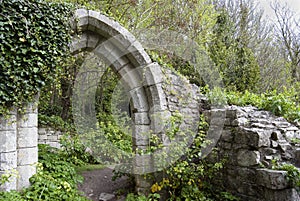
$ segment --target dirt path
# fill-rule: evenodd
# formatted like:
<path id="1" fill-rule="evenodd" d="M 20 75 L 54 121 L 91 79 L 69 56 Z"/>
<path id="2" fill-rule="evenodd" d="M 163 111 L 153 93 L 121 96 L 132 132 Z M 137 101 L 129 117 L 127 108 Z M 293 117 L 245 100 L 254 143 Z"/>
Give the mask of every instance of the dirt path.
<path id="1" fill-rule="evenodd" d="M 112 178 L 113 174 L 112 169 L 106 168 L 100 170 L 84 171 L 80 173 L 84 178 L 84 182 L 78 186 L 79 190 L 84 192 L 86 196 L 90 199 L 94 201 L 99 201 L 99 197 L 101 193 L 105 193 L 114 194 L 116 195 L 118 199 L 124 197 L 125 194 L 133 189 L 133 184 L 129 181 L 128 177 L 123 176 L 125 177 L 120 178 L 115 181 L 112 181 Z"/>

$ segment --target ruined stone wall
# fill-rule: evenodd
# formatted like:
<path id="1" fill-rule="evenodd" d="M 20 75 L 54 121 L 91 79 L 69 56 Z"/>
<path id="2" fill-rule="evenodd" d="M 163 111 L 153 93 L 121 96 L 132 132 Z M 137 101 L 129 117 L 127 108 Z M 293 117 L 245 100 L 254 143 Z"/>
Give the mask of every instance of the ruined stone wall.
<path id="1" fill-rule="evenodd" d="M 52 147 L 57 148 L 61 148 L 60 141 L 61 136 L 62 138 L 63 132 L 60 131 L 52 128 L 50 127 L 41 127 L 39 128 L 38 129 L 38 144 L 47 144 L 51 146 Z"/>
<path id="2" fill-rule="evenodd" d="M 244 201 L 300 201 L 300 195 L 287 179 L 286 175 L 287 171 L 275 170 L 272 169 L 272 161 L 276 160 L 279 163 L 292 163 L 299 167 L 300 145 L 292 143 L 292 139 L 300 139 L 300 129 L 286 121 L 284 118 L 275 116 L 270 112 L 258 110 L 256 107 L 245 107 L 229 106 L 224 109 L 226 115 L 225 122 L 220 139 L 217 146 L 218 150 L 217 155 L 220 159 L 225 158 L 227 162 L 224 170 L 221 174 L 223 184 L 226 189 L 239 197 Z M 208 117 L 212 114 L 208 110 L 205 115 Z M 210 159 L 213 160 L 212 154 Z"/>
<path id="3" fill-rule="evenodd" d="M 0 190 L 19 190 L 30 185 L 29 179 L 32 175 L 36 173 L 36 167 L 35 165 L 38 161 L 38 154 L 37 141 L 38 137 L 37 130 L 37 108 L 36 104 L 32 103 L 25 107 L 22 112 L 12 111 L 5 117 L 0 117 L 0 175 L 8 173 L 13 173 L 14 176 L 10 177 L 10 182 L 5 183 L 4 185 L 0 186 Z"/>
<path id="4" fill-rule="evenodd" d="M 180 127 L 185 131 L 189 130 L 196 133 L 198 128 L 199 115 L 203 113 L 206 116 L 210 126 L 208 133 L 208 137 L 216 147 L 217 152 L 211 152 L 210 146 L 203 150 L 203 156 L 207 153 L 212 153 L 206 158 L 214 162 L 225 159 L 225 167 L 216 182 L 219 182 L 221 177 L 222 184 L 216 183 L 216 185 L 223 185 L 225 189 L 238 197 L 243 201 L 300 201 L 299 191 L 295 188 L 287 178 L 287 171 L 272 169 L 272 162 L 277 161 L 278 164 L 291 163 L 300 169 L 300 144 L 295 144 L 292 139 L 300 139 L 300 129 L 283 118 L 275 116 L 271 112 L 260 110 L 254 107 L 250 107 L 227 106 L 223 108 L 214 107 L 210 107 L 209 102 L 199 91 L 198 87 L 189 83 L 187 79 L 167 69 L 163 69 L 164 75 L 163 89 L 167 100 L 167 107 L 170 115 L 176 115 L 179 111 L 183 116 L 184 120 Z M 167 140 L 164 145 L 168 145 Z"/>

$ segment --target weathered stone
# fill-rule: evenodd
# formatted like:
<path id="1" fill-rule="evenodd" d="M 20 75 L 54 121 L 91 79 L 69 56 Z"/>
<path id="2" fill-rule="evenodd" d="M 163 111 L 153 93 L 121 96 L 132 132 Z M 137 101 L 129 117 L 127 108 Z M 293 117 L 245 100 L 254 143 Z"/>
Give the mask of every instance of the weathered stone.
<path id="1" fill-rule="evenodd" d="M 266 155 L 272 155 L 277 153 L 277 150 L 272 148 L 264 148 L 263 151 L 264 151 Z"/>
<path id="2" fill-rule="evenodd" d="M 135 112 L 145 112 L 149 111 L 149 107 L 148 102 L 146 98 L 147 97 L 143 87 L 142 88 L 138 88 L 130 91 L 130 93 L 132 100 L 133 105 L 132 103 L 133 109 L 131 109 Z"/>
<path id="3" fill-rule="evenodd" d="M 300 168 L 300 148 L 296 148 L 295 152 L 295 156 L 293 160 L 293 164 L 294 163 L 296 167 Z"/>
<path id="4" fill-rule="evenodd" d="M 77 9 L 75 12 L 75 18 L 76 24 L 75 26 L 81 31 L 87 30 L 86 29 L 88 25 L 88 11 L 85 9 Z"/>
<path id="5" fill-rule="evenodd" d="M 273 148 L 277 148 L 279 144 L 278 143 L 278 142 L 273 140 L 271 141 L 271 145 Z"/>
<path id="6" fill-rule="evenodd" d="M 249 122 L 247 118 L 243 117 L 236 119 L 232 121 L 232 125 L 235 126 L 244 126 L 248 124 Z"/>
<path id="7" fill-rule="evenodd" d="M 30 186 L 29 178 L 33 176 L 36 172 L 36 167 L 32 164 L 24 166 L 18 166 L 17 169 L 19 176 L 17 179 L 18 183 L 18 190 L 20 190 L 22 189 Z"/>
<path id="8" fill-rule="evenodd" d="M 15 151 L 11 152 L 5 153 L 0 153 L 0 171 L 2 171 L 14 169 L 17 167 L 17 152 Z"/>
<path id="9" fill-rule="evenodd" d="M 267 188 L 272 189 L 284 189 L 288 188 L 289 184 L 289 183 L 286 177 L 288 172 L 279 170 L 262 169 L 258 169 L 257 172 L 257 177 L 259 184 Z"/>
<path id="10" fill-rule="evenodd" d="M 3 152 L 11 152 L 16 150 L 17 146 L 16 142 L 17 138 L 17 132 L 12 130 L 8 130 L 10 131 L 0 131 L 0 153 Z"/>
<path id="11" fill-rule="evenodd" d="M 120 75 L 123 82 L 124 84 L 125 82 L 129 91 L 135 89 L 135 88 L 139 88 L 143 87 L 143 77 L 142 73 L 143 73 L 141 68 L 134 68 L 132 65 L 128 64 L 118 71 L 118 72 Z"/>
<path id="12" fill-rule="evenodd" d="M 292 149 L 291 145 L 285 140 L 280 140 L 278 141 L 279 147 L 283 152 L 287 152 L 285 151 Z"/>
<path id="13" fill-rule="evenodd" d="M 289 189 L 277 190 L 266 189 L 264 192 L 264 200 L 269 201 L 300 201 L 300 196 L 296 189 Z"/>
<path id="14" fill-rule="evenodd" d="M 149 95 L 150 94 L 149 100 L 151 101 L 150 103 L 151 107 L 151 111 L 156 112 L 160 111 L 164 111 L 167 110 L 167 102 L 164 90 L 162 88 L 162 84 L 158 84 L 156 85 L 155 85 L 147 87 L 147 91 Z"/>
<path id="15" fill-rule="evenodd" d="M 248 144 L 247 145 L 255 147 L 255 148 L 266 147 L 270 146 L 270 141 L 269 139 L 271 135 L 271 132 L 267 130 L 264 130 L 256 128 L 242 128 L 244 129 L 239 129 L 237 132 L 241 133 L 239 135 L 235 135 L 235 141 L 238 143 Z"/>
<path id="16" fill-rule="evenodd" d="M 146 178 L 148 177 L 144 175 L 136 175 L 135 180 L 137 186 L 145 188 L 149 187 L 147 188 L 151 187 L 151 186 L 153 182 L 150 177 Z"/>
<path id="17" fill-rule="evenodd" d="M 240 150 L 237 155 L 237 163 L 241 166 L 247 167 L 251 166 L 258 165 L 260 161 L 260 153 L 257 151 L 241 150 Z"/>
<path id="18" fill-rule="evenodd" d="M 162 83 L 164 78 L 162 73 L 161 68 L 158 63 L 152 63 L 144 67 L 144 76 L 145 84 L 146 86 L 150 86 L 156 84 Z"/>
<path id="19" fill-rule="evenodd" d="M 294 138 L 296 137 L 295 134 L 296 133 L 292 130 L 290 131 L 286 131 L 284 134 L 284 135 L 289 141 Z"/>
<path id="20" fill-rule="evenodd" d="M 117 197 L 113 194 L 105 193 L 101 193 L 99 197 L 99 201 L 111 201 L 115 200 L 115 197 Z"/>
<path id="21" fill-rule="evenodd" d="M 17 155 L 18 159 L 18 166 L 31 165 L 35 164 L 38 160 L 38 151 L 37 147 L 33 147 L 31 148 L 19 148 L 18 151 Z"/>
<path id="22" fill-rule="evenodd" d="M 38 134 L 37 127 L 32 127 L 28 128 L 19 128 L 18 131 L 18 137 L 17 144 L 19 148 L 32 147 L 36 147 L 37 145 L 38 138 Z"/>
<path id="23" fill-rule="evenodd" d="M 33 113 L 28 114 L 20 115 L 20 118 L 18 118 L 19 120 L 18 125 L 20 128 L 24 128 L 37 127 L 38 124 L 37 119 L 37 114 Z"/>
<path id="24" fill-rule="evenodd" d="M 0 117 L 0 131 L 15 131 L 16 127 L 16 122 L 17 120 L 16 115 L 12 114 L 10 115 L 8 115 L 5 119 L 4 117 Z"/>
<path id="25" fill-rule="evenodd" d="M 133 116 L 133 120 L 135 124 L 142 125 L 148 125 L 150 124 L 150 120 L 147 112 L 144 112 L 140 113 L 134 113 Z"/>

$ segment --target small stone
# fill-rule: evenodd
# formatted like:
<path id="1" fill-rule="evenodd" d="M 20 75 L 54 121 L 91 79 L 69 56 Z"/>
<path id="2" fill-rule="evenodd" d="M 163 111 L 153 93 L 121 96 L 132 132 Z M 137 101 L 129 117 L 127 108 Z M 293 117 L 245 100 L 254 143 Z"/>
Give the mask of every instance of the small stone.
<path id="1" fill-rule="evenodd" d="M 273 148 L 277 148 L 278 146 L 278 142 L 277 142 L 273 140 L 271 141 L 271 145 Z"/>
<path id="2" fill-rule="evenodd" d="M 273 156 L 268 155 L 264 157 L 266 158 L 264 159 L 271 161 L 269 160 L 273 160 Z"/>
<path id="3" fill-rule="evenodd" d="M 99 197 L 99 201 L 113 201 L 111 200 L 115 199 L 115 195 L 113 194 L 105 193 L 101 193 Z"/>
<path id="4" fill-rule="evenodd" d="M 257 151 L 242 150 L 238 152 L 237 159 L 239 161 L 237 161 L 240 166 L 244 166 L 245 167 L 249 166 L 258 165 L 260 161 L 260 153 Z"/>

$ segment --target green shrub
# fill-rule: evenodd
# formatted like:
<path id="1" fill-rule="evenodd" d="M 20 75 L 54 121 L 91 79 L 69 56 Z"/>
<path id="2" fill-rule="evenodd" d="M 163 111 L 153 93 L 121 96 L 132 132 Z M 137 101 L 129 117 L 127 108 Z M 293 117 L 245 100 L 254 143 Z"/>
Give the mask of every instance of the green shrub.
<path id="1" fill-rule="evenodd" d="M 83 194 L 77 190 L 77 184 L 82 181 L 82 177 L 78 175 L 75 170 L 74 165 L 68 162 L 60 153 L 57 149 L 52 148 L 47 145 L 39 145 L 39 162 L 37 165 L 37 173 L 30 178 L 31 186 L 27 188 L 20 192 L 13 191 L 7 192 L 0 192 L 0 200 L 7 201 L 7 200 L 26 201 L 38 201 L 42 200 L 49 201 L 55 200 L 60 201 L 87 201 L 87 199 L 81 195 Z"/>
<path id="2" fill-rule="evenodd" d="M 206 132 L 208 128 L 208 125 L 203 115 L 201 115 L 200 120 L 199 127 L 199 131 L 198 135 L 194 139 L 192 145 L 185 150 L 185 155 L 182 157 L 169 167 L 164 169 L 164 178 L 161 179 L 163 180 L 152 185 L 151 189 L 152 193 L 157 193 L 164 189 L 168 192 L 170 201 L 185 200 L 205 201 L 214 200 L 230 200 L 228 195 L 229 193 L 226 194 L 228 198 L 226 199 L 225 194 L 221 194 L 223 189 L 211 185 L 210 183 L 211 179 L 215 177 L 219 171 L 223 168 L 223 161 L 218 162 L 214 163 L 209 163 L 203 159 L 201 159 L 201 149 L 206 146 L 209 142 L 205 138 Z M 177 129 L 177 127 L 173 125 L 174 128 Z"/>
<path id="3" fill-rule="evenodd" d="M 292 88 L 288 90 L 286 89 L 282 92 L 278 92 L 275 90 L 261 94 L 257 94 L 246 91 L 244 93 L 231 91 L 226 93 L 227 100 L 228 104 L 240 105 L 241 106 L 252 105 L 262 109 L 270 111 L 278 116 L 282 116 L 289 121 L 294 122 L 300 122 L 300 108 L 298 100 L 299 100 L 298 93 Z"/>

